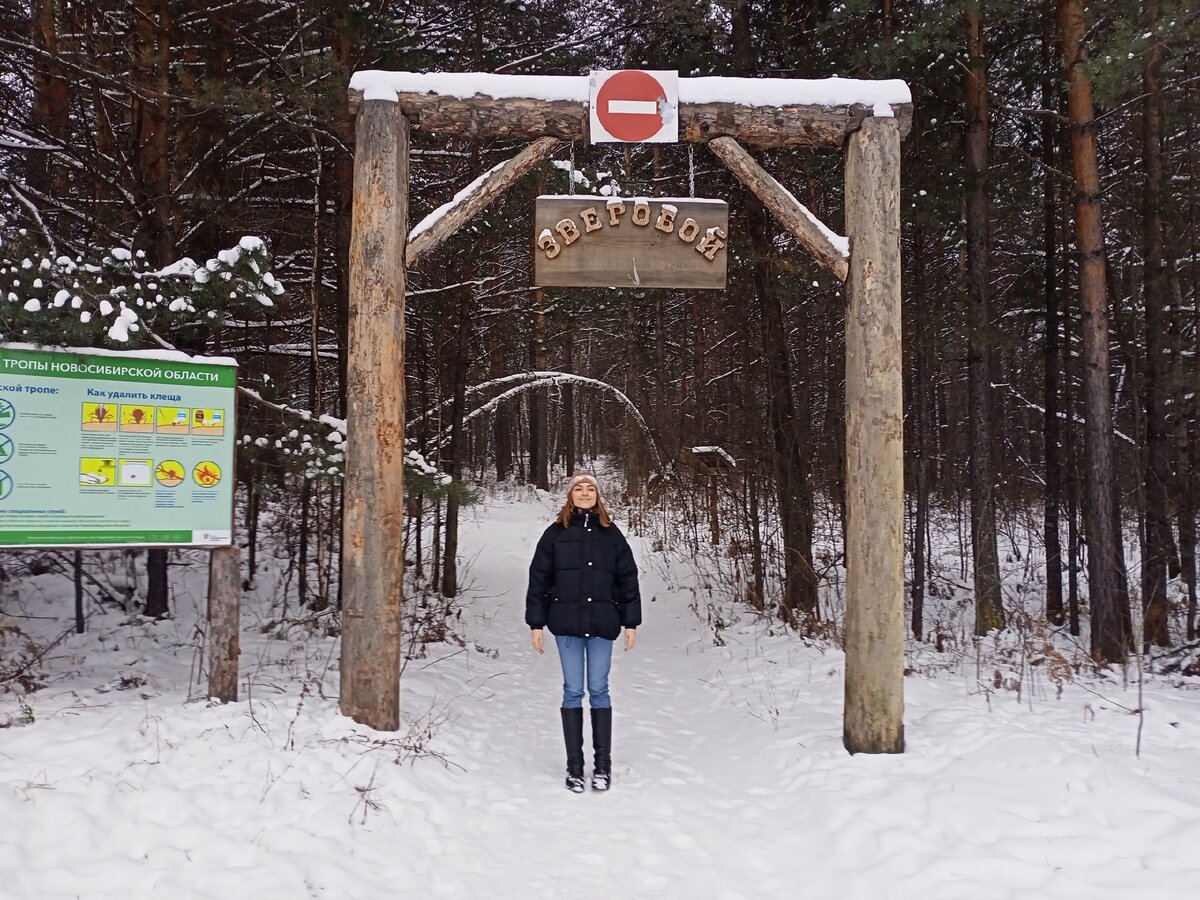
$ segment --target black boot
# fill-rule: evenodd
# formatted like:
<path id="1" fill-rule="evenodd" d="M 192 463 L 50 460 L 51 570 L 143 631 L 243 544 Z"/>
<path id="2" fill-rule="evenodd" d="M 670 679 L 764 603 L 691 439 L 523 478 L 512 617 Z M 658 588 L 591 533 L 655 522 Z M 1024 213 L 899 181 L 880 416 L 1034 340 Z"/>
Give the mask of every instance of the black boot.
<path id="1" fill-rule="evenodd" d="M 594 754 L 594 767 L 591 786 L 593 790 L 604 791 L 609 789 L 611 782 L 611 754 L 612 708 L 591 708 L 591 714 Z"/>
<path id="2" fill-rule="evenodd" d="M 567 772 L 565 786 L 573 792 L 580 793 L 584 791 L 583 715 L 583 708 L 560 708 L 567 759 Z"/>

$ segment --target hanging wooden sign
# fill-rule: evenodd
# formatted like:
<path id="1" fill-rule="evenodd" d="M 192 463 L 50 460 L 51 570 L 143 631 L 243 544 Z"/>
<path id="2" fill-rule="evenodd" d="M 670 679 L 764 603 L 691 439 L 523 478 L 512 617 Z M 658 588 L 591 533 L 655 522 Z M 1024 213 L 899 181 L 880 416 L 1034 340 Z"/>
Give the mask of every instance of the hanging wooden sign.
<path id="1" fill-rule="evenodd" d="M 536 199 L 534 226 L 535 285 L 579 287 L 724 289 L 726 285 L 728 206 L 724 201 L 692 198 L 622 198 L 582 195 L 544 195 Z"/>

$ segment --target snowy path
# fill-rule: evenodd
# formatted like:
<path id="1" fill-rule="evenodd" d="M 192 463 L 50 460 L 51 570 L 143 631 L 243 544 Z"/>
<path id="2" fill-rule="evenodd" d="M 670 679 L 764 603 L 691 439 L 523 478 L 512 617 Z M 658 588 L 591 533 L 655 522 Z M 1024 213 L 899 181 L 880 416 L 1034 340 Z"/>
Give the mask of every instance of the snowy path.
<path id="1" fill-rule="evenodd" d="M 189 616 L 165 626 L 118 626 L 98 621 L 54 660 L 54 683 L 29 697 L 35 723 L 0 731 L 0 820 L 11 826 L 0 846 L 0 899 L 13 900 L 387 898 L 793 898 L 869 900 L 1184 900 L 1200 885 L 1200 690 L 1148 685 L 1142 758 L 1134 757 L 1136 688 L 1071 684 L 1060 700 L 1044 685 L 1028 684 L 1022 704 L 1007 690 L 988 696 L 960 672 L 907 679 L 907 753 L 889 757 L 847 757 L 841 746 L 841 656 L 767 631 L 750 617 L 728 628 L 721 648 L 689 609 L 689 582 L 632 539 L 643 574 L 645 622 L 634 653 L 614 656 L 614 788 L 607 795 L 572 795 L 562 787 L 563 757 L 558 720 L 560 673 L 553 647 L 537 658 L 522 622 L 524 578 L 532 546 L 552 511 L 543 504 L 494 501 L 470 513 L 461 537 L 470 589 L 461 631 L 470 643 L 430 645 L 428 658 L 410 660 L 402 682 L 402 718 L 443 758 L 399 762 L 387 739 L 336 715 L 336 673 L 324 671 L 335 642 L 270 640 L 247 628 L 242 669 L 251 682 L 250 700 L 224 708 L 184 702 L 192 657 Z M 66 610 L 66 587 L 49 581 L 32 614 Z M 200 569 L 178 597 L 181 608 L 200 604 Z M 113 689 L 130 673 L 148 680 L 130 690 Z M 0 723 L 17 711 L 12 697 L 2 697 Z"/>
<path id="2" fill-rule="evenodd" d="M 463 711 L 462 731 L 475 734 L 458 755 L 474 762 L 482 796 L 466 793 L 452 843 L 474 847 L 475 873 L 450 882 L 467 896 L 494 890 L 499 897 L 561 895 L 566 877 L 579 897 L 848 898 L 1186 897 L 1190 866 L 1186 841 L 1200 839 L 1200 793 L 1181 754 L 1165 784 L 1142 778 L 1160 752 L 1198 744 L 1197 696 L 1180 696 L 1182 726 L 1152 720 L 1142 763 L 1133 758 L 1134 721 L 1128 714 L 1089 695 L 1069 706 L 1046 698 L 1031 710 L 1002 695 L 988 705 L 958 684 L 909 680 L 909 752 L 901 757 L 849 758 L 841 747 L 841 658 L 782 639 L 756 640 L 756 625 L 726 634 L 729 645 L 718 649 L 687 605 L 690 595 L 668 588 L 647 548 L 633 539 L 643 571 L 645 621 L 636 650 L 614 658 L 614 789 L 607 795 L 572 796 L 561 787 L 563 756 L 557 718 L 560 675 L 553 649 L 538 659 L 529 649 L 521 621 L 525 567 L 541 526 L 525 504 L 496 504 L 465 530 L 465 546 L 488 547 L 472 567 L 483 593 L 503 590 L 484 642 L 501 650 L 502 674 L 480 673 L 481 695 Z"/>
<path id="3" fill-rule="evenodd" d="M 615 652 L 612 686 L 614 701 L 614 789 L 606 795 L 571 796 L 562 786 L 564 763 L 558 717 L 561 677 L 554 649 L 539 658 L 528 647 L 528 630 L 512 625 L 523 617 L 523 577 L 532 548 L 528 506 L 494 508 L 485 521 L 490 553 L 476 564 L 477 575 L 499 558 L 504 563 L 487 576 L 509 590 L 498 603 L 494 631 L 484 640 L 501 648 L 512 669 L 488 681 L 489 699 L 465 716 L 479 718 L 479 736 L 463 755 L 495 769 L 483 775 L 493 785 L 463 811 L 487 810 L 487 816 L 463 816 L 480 829 L 467 840 L 491 856 L 489 883 L 504 896 L 554 896 L 563 893 L 563 877 L 570 872 L 576 897 L 608 897 L 620 886 L 636 897 L 701 896 L 723 897 L 788 896 L 788 872 L 771 861 L 768 823 L 774 810 L 789 802 L 775 788 L 779 773 L 754 762 L 752 753 L 775 738 L 770 725 L 730 705 L 724 692 L 706 683 L 713 675 L 711 654 L 705 653 L 695 618 L 679 596 L 666 596 L 653 572 L 643 573 L 645 624 L 633 653 Z M 514 883 L 500 885 L 514 858 L 525 862 Z M 634 541 L 646 569 L 646 550 Z M 503 520 L 510 514 L 521 518 L 510 525 Z"/>

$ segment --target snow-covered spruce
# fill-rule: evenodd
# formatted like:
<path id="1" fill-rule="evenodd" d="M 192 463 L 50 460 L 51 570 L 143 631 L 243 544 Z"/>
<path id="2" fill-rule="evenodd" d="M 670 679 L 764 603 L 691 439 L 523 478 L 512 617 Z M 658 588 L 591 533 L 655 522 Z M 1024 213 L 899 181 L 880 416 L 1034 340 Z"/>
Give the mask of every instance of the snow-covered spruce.
<path id="1" fill-rule="evenodd" d="M 0 283 L 10 306 L 0 326 L 0 340 L 63 346 L 146 346 L 154 343 L 150 333 L 167 334 L 181 327 L 221 323 L 228 317 L 257 318 L 286 290 L 270 271 L 271 259 L 263 240 L 248 235 L 202 264 L 186 257 L 159 269 L 151 268 L 143 251 L 113 247 L 96 262 L 64 255 L 34 258 L 22 254 L 16 244 L 0 244 Z"/>

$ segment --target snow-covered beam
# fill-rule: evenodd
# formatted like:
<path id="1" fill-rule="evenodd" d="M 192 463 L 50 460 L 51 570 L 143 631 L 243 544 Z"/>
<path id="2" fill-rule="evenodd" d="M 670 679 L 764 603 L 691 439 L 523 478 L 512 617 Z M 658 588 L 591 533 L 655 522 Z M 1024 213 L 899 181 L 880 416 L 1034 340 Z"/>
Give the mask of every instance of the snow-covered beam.
<path id="1" fill-rule="evenodd" d="M 412 267 L 421 256 L 442 243 L 504 193 L 519 178 L 549 156 L 559 142 L 558 138 L 544 137 L 535 141 L 514 157 L 492 168 L 456 194 L 450 201 L 433 211 L 412 229 L 406 248 L 405 261 L 406 267 Z"/>
<path id="2" fill-rule="evenodd" d="M 895 115 L 903 138 L 912 125 L 912 96 L 903 80 L 813 79 L 679 78 L 679 120 L 682 139 L 702 143 L 726 135 L 749 147 L 823 146 L 841 148 L 847 136 L 857 130 L 865 119 L 878 115 Z M 589 89 L 588 76 L 499 75 L 484 73 L 420 73 L 367 70 L 354 73 L 349 88 L 350 108 L 356 110 L 363 97 L 396 100 L 415 129 L 432 133 L 531 139 L 546 136 L 579 141 L 587 138 Z"/>
<path id="3" fill-rule="evenodd" d="M 721 137 L 710 142 L 709 147 L 725 164 L 762 202 L 783 226 L 825 266 L 844 282 L 849 268 L 849 243 L 846 237 L 838 235 L 826 226 L 773 177 L 767 172 L 732 137 Z"/>

